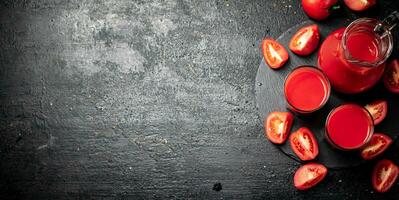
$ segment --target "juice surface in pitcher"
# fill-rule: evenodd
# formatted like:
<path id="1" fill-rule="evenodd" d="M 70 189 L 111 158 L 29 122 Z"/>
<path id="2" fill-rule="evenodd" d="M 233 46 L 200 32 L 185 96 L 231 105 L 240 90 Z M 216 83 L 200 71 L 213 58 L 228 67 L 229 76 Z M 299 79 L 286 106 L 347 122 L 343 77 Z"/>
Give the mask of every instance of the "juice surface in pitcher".
<path id="1" fill-rule="evenodd" d="M 354 22 L 346 28 L 341 28 L 331 33 L 324 41 L 320 48 L 318 56 L 318 65 L 329 79 L 331 84 L 334 89 L 340 92 L 349 94 L 362 92 L 370 88 L 376 84 L 382 76 L 385 66 L 385 62 L 392 50 L 392 37 L 389 31 L 384 35 L 379 35 L 373 30 L 377 25 L 382 23 L 377 20 L 366 18 L 362 18 Z"/>
<path id="2" fill-rule="evenodd" d="M 348 49 L 352 56 L 357 59 L 360 60 L 368 62 L 374 62 L 378 57 L 378 45 L 376 40 L 375 40 L 373 35 L 366 33 L 356 33 L 358 34 L 353 34 L 348 37 L 347 44 Z"/>

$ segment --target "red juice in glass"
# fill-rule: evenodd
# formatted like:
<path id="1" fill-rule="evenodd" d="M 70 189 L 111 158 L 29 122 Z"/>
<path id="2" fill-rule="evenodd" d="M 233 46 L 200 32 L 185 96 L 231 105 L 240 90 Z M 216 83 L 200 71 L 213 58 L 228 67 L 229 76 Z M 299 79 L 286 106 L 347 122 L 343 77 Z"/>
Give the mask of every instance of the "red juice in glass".
<path id="1" fill-rule="evenodd" d="M 287 77 L 285 81 L 284 89 L 285 97 L 290 109 L 298 113 L 303 114 L 307 114 L 319 110 L 327 101 L 330 95 L 331 88 L 329 82 L 327 78 L 322 71 L 314 67 L 306 66 L 302 66 L 293 70 Z"/>
<path id="2" fill-rule="evenodd" d="M 374 127 L 372 118 L 368 111 L 362 107 L 358 105 L 354 104 L 346 104 L 336 108 L 330 112 L 326 122 L 326 137 L 329 142 L 335 147 L 342 150 L 353 150 L 358 149 L 364 146 L 370 139 L 374 131 Z"/>

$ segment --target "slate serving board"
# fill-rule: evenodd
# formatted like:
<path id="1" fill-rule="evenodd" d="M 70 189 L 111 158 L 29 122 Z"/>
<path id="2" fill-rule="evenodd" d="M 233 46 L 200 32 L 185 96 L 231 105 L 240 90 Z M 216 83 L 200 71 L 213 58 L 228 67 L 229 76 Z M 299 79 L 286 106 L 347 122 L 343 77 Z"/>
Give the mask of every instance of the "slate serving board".
<path id="1" fill-rule="evenodd" d="M 334 149 L 327 142 L 324 137 L 325 131 L 324 127 L 327 116 L 332 109 L 344 103 L 355 103 L 363 105 L 379 99 L 384 99 L 388 101 L 388 113 L 386 119 L 380 124 L 375 127 L 375 132 L 381 132 L 389 135 L 396 140 L 399 130 L 399 124 L 395 116 L 399 116 L 399 96 L 391 93 L 386 90 L 382 82 L 379 82 L 376 86 L 365 92 L 360 94 L 352 95 L 341 94 L 333 90 L 330 98 L 326 105 L 319 111 L 307 117 L 299 116 L 295 116 L 294 123 L 291 132 L 292 132 L 303 126 L 310 128 L 316 136 L 319 146 L 319 155 L 314 161 L 322 163 L 329 168 L 338 169 L 357 166 L 365 162 L 360 156 L 358 151 L 346 152 Z M 306 65 L 317 66 L 317 51 L 310 56 L 306 57 L 297 56 L 291 52 L 287 48 L 290 58 L 286 65 L 281 70 L 273 70 L 269 68 L 262 58 L 256 75 L 255 88 L 256 102 L 259 114 L 263 126 L 263 120 L 271 111 L 283 111 L 287 110 L 283 91 L 284 79 L 291 70 L 302 65 Z M 291 38 L 296 31 L 305 26 L 315 23 L 319 25 L 322 41 L 333 31 L 350 23 L 349 19 L 337 19 L 324 23 L 320 23 L 312 21 L 306 21 L 296 25 L 289 29 L 277 38 L 278 42 L 287 47 Z M 295 155 L 291 149 L 289 141 L 282 145 L 276 145 L 285 155 L 299 162 L 301 162 Z"/>

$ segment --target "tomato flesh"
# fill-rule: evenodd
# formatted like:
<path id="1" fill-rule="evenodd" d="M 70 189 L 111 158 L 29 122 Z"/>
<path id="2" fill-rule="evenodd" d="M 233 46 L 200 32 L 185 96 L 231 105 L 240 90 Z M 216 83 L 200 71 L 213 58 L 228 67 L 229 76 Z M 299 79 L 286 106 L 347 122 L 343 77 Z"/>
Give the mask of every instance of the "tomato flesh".
<path id="1" fill-rule="evenodd" d="M 366 160 L 369 160 L 374 158 L 382 154 L 392 143 L 392 139 L 388 136 L 384 134 L 380 133 L 375 133 L 372 137 L 370 141 L 361 151 L 361 157 Z"/>
<path id="2" fill-rule="evenodd" d="M 262 42 L 262 50 L 265 61 L 272 69 L 278 69 L 282 67 L 287 61 L 289 57 L 288 53 L 284 47 L 276 41 L 272 39 L 264 39 Z"/>
<path id="3" fill-rule="evenodd" d="M 289 46 L 290 50 L 299 55 L 300 55 L 304 56 L 309 55 L 314 52 L 314 51 L 318 46 L 320 38 L 320 35 L 319 30 L 317 25 L 312 25 L 301 28 L 294 36 L 293 36 L 290 42 Z"/>
<path id="4" fill-rule="evenodd" d="M 285 142 L 288 136 L 288 132 L 290 131 L 292 124 L 293 120 L 293 116 L 291 113 L 287 112 L 271 112 L 265 121 L 264 127 L 264 131 L 266 136 L 272 143 L 277 144 L 281 144 Z"/>
<path id="5" fill-rule="evenodd" d="M 376 125 L 380 123 L 385 119 L 387 112 L 388 108 L 387 101 L 381 100 L 379 100 L 365 106 L 365 107 L 369 112 L 371 114 L 374 121 L 374 125 Z"/>
<path id="6" fill-rule="evenodd" d="M 329 17 L 331 13 L 330 11 L 335 9 L 338 8 L 336 5 L 338 2 L 338 0 L 302 0 L 302 5 L 303 9 L 308 16 L 316 20 L 323 20 Z"/>
<path id="7" fill-rule="evenodd" d="M 399 61 L 395 59 L 388 64 L 386 70 L 384 74 L 384 83 L 387 89 L 392 92 L 394 93 L 398 93 L 399 95 Z"/>
<path id="8" fill-rule="evenodd" d="M 328 171 L 326 167 L 324 165 L 316 163 L 309 163 L 302 166 L 295 172 L 294 179 L 294 186 L 299 190 L 306 190 L 316 185 L 322 181 L 325 177 Z"/>
<path id="9" fill-rule="evenodd" d="M 385 159 L 380 161 L 379 161 L 375 167 L 372 174 L 372 183 L 373 187 L 377 192 L 381 192 L 382 193 L 386 192 L 393 186 L 396 181 L 398 177 L 399 170 L 397 165 L 395 165 L 392 161 Z"/>
<path id="10" fill-rule="evenodd" d="M 291 147 L 295 154 L 303 161 L 312 160 L 317 157 L 318 153 L 318 144 L 313 134 L 308 128 L 302 127 L 295 132 L 291 134 L 290 139 L 290 141 Z"/>
<path id="11" fill-rule="evenodd" d="M 345 3 L 351 10 L 356 11 L 362 11 L 366 10 L 371 7 L 375 5 L 376 4 L 376 0 L 344 0 Z"/>

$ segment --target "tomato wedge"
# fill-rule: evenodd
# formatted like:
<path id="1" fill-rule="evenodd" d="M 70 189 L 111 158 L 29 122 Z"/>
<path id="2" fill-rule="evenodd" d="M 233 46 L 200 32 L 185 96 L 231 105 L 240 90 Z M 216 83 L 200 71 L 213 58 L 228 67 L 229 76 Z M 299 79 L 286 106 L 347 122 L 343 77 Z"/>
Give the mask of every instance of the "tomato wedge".
<path id="1" fill-rule="evenodd" d="M 315 24 L 313 25 L 307 26 L 300 29 L 292 38 L 289 45 L 290 50 L 299 55 L 300 55 L 304 56 L 309 55 L 314 52 L 314 51 L 318 46 L 320 38 L 319 27 Z"/>
<path id="2" fill-rule="evenodd" d="M 289 57 L 288 53 L 284 47 L 276 41 L 272 39 L 268 38 L 269 39 L 264 39 L 262 42 L 262 50 L 264 58 L 267 64 L 273 69 L 278 69 L 282 67 L 287 61 Z"/>
<path id="3" fill-rule="evenodd" d="M 295 172 L 294 179 L 294 186 L 299 190 L 306 190 L 316 185 L 322 181 L 325 177 L 326 176 L 328 171 L 326 167 L 324 165 L 316 163 L 309 163 L 302 166 Z"/>
<path id="4" fill-rule="evenodd" d="M 331 13 L 331 11 L 333 11 L 339 8 L 338 4 L 337 6 L 338 0 L 302 0 L 302 5 L 303 9 L 307 15 L 311 18 L 318 20 L 323 20 L 329 17 Z"/>
<path id="5" fill-rule="evenodd" d="M 392 143 L 392 139 L 388 136 L 384 134 L 380 133 L 375 133 L 372 137 L 370 141 L 361 151 L 361 157 L 366 160 L 369 160 L 374 158 L 378 156 L 384 152 Z"/>
<path id="6" fill-rule="evenodd" d="M 372 183 L 373 187 L 377 192 L 381 192 L 382 193 L 386 192 L 393 186 L 396 181 L 398 177 L 399 170 L 397 165 L 395 165 L 392 161 L 385 159 L 380 161 L 379 161 L 375 167 L 374 168 L 372 175 Z"/>
<path id="7" fill-rule="evenodd" d="M 344 0 L 345 3 L 351 10 L 356 11 L 362 11 L 366 10 L 371 7 L 375 5 L 376 4 L 376 0 Z"/>
<path id="8" fill-rule="evenodd" d="M 369 112 L 371 114 L 374 121 L 374 125 L 376 125 L 378 124 L 385 119 L 387 112 L 388 108 L 387 101 L 381 100 L 379 100 L 366 105 L 365 107 Z"/>
<path id="9" fill-rule="evenodd" d="M 308 128 L 302 127 L 295 132 L 291 134 L 290 139 L 290 141 L 291 147 L 295 154 L 303 161 L 312 160 L 317 157 L 318 153 L 318 144 L 313 134 Z"/>
<path id="10" fill-rule="evenodd" d="M 398 93 L 399 95 L 399 61 L 396 59 L 395 59 L 388 64 L 384 75 L 384 83 L 387 89 L 392 92 L 394 93 Z"/>
<path id="11" fill-rule="evenodd" d="M 267 138 L 273 143 L 277 144 L 281 144 L 285 142 L 292 125 L 293 120 L 293 116 L 291 113 L 287 112 L 273 112 L 269 114 L 264 123 L 264 131 Z"/>

